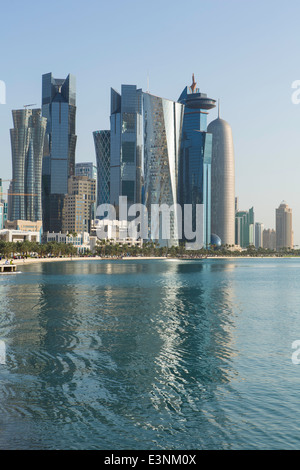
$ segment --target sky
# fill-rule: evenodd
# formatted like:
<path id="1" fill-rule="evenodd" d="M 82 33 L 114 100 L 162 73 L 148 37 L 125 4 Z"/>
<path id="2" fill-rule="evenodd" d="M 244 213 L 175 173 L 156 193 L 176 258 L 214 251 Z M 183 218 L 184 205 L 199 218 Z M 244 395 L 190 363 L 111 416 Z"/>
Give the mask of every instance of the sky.
<path id="1" fill-rule="evenodd" d="M 77 88 L 77 106 L 76 131 L 77 135 L 76 162 L 96 161 L 92 132 L 96 130 L 109 129 L 110 101 L 110 87 L 120 91 L 122 84 L 133 84 L 155 95 L 177 101 L 185 85 L 191 85 L 193 72 L 200 91 L 215 99 L 220 99 L 221 118 L 225 119 L 232 127 L 235 155 L 236 193 L 241 211 L 254 207 L 255 221 L 263 223 L 266 228 L 275 228 L 275 209 L 284 199 L 293 210 L 294 244 L 300 246 L 300 105 L 292 102 L 292 83 L 300 79 L 300 0 L 281 1 L 277 0 L 191 0 L 187 2 L 176 0 L 115 0 L 111 2 L 100 0 L 60 0 L 42 1 L 0 0 L 1 23 L 0 36 L 1 45 L 0 78 L 6 85 L 6 104 L 0 104 L 0 177 L 7 180 L 12 177 L 10 137 L 9 130 L 12 126 L 11 111 L 32 103 L 40 108 L 42 74 L 52 72 L 55 78 L 65 78 L 70 72 L 76 76 Z M 217 108 L 209 113 L 208 123 L 217 118 Z"/>

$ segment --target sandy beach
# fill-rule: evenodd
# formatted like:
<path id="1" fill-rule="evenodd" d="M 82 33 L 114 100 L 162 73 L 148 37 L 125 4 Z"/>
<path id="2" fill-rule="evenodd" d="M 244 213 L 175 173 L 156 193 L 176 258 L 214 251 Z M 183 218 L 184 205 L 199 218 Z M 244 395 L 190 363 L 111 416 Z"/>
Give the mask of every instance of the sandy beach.
<path id="1" fill-rule="evenodd" d="M 98 256 L 80 257 L 63 257 L 41 258 L 28 258 L 24 260 L 22 259 L 14 259 L 12 264 L 20 266 L 37 263 L 62 262 L 83 261 L 118 261 L 147 260 L 175 260 L 179 261 L 202 260 L 206 259 L 210 260 L 229 259 L 229 260 L 246 259 L 272 259 L 276 258 L 281 259 L 292 258 L 290 257 L 278 257 L 274 256 L 264 257 L 236 256 L 208 256 L 204 258 L 189 258 L 155 257 L 138 257 L 108 258 L 102 258 Z M 5 259 L 1 259 L 0 264 L 5 264 Z M 291 257 L 294 258 L 300 258 L 298 257 Z"/>
<path id="2" fill-rule="evenodd" d="M 113 258 L 102 258 L 98 256 L 83 257 L 79 257 L 73 256 L 75 257 L 62 257 L 40 258 L 28 258 L 24 260 L 22 259 L 14 259 L 12 264 L 21 266 L 31 264 L 38 263 L 61 262 L 84 261 L 95 261 L 106 260 L 110 261 L 131 260 L 138 260 L 171 259 L 164 257 L 135 257 Z M 5 260 L 1 259 L 0 264 L 5 264 Z M 9 262 L 10 264 L 10 259 Z"/>

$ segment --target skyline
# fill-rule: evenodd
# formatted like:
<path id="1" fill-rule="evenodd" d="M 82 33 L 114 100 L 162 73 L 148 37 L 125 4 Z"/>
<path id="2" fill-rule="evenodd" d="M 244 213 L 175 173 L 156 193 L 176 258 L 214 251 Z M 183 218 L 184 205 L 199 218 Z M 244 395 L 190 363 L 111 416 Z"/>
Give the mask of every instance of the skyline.
<path id="1" fill-rule="evenodd" d="M 0 147 L 1 161 L 0 178 L 12 179 L 11 153 L 9 131 L 12 127 L 12 109 L 21 109 L 30 102 L 41 108 L 42 74 L 52 72 L 55 77 L 64 77 L 70 73 L 76 76 L 77 88 L 77 116 L 76 131 L 78 138 L 76 162 L 96 162 L 93 131 L 109 129 L 110 102 L 110 87 L 120 91 L 122 84 L 133 84 L 147 92 L 149 76 L 149 92 L 177 102 L 183 88 L 191 82 L 193 72 L 200 91 L 215 99 L 220 99 L 221 118 L 228 122 L 232 129 L 235 155 L 236 189 L 240 210 L 248 210 L 254 205 L 255 221 L 263 223 L 265 228 L 275 228 L 275 210 L 284 199 L 293 210 L 294 245 L 300 245 L 300 211 L 297 206 L 300 194 L 297 183 L 298 158 L 300 151 L 299 115 L 300 107 L 292 103 L 292 83 L 300 77 L 300 71 L 297 65 L 297 18 L 300 6 L 293 0 L 281 9 L 279 1 L 259 3 L 255 1 L 246 5 L 234 0 L 206 2 L 191 1 L 189 10 L 182 8 L 182 2 L 152 2 L 151 7 L 132 0 L 124 4 L 118 0 L 113 6 L 91 0 L 86 3 L 84 12 L 80 3 L 67 0 L 63 6 L 55 0 L 51 11 L 36 1 L 28 2 L 34 7 L 30 9 L 19 1 L 5 6 L 6 16 L 14 18 L 14 28 L 9 28 L 9 21 L 3 25 L 0 35 L 4 47 L 0 77 L 6 84 L 6 105 L 0 105 Z M 45 14 L 55 25 L 55 35 L 46 36 L 42 19 Z M 208 123 L 216 119 L 218 110 L 210 111 Z M 114 29 L 105 18 L 113 19 Z M 212 19 L 203 23 L 200 17 Z M 126 12 L 127 22 L 121 22 Z"/>

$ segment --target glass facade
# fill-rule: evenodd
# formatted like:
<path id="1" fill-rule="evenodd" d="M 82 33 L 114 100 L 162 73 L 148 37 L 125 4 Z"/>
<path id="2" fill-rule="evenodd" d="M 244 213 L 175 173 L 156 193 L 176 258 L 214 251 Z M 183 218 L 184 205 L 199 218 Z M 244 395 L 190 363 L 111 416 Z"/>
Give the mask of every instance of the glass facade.
<path id="1" fill-rule="evenodd" d="M 59 79 L 53 78 L 52 74 L 49 73 L 42 76 L 42 113 L 47 119 L 47 131 L 46 129 L 47 142 L 44 153 L 43 168 L 43 212 L 44 230 L 57 232 L 61 231 L 62 225 L 62 215 L 61 211 L 64 196 L 68 191 L 68 178 L 75 174 L 75 150 L 77 137 L 75 133 L 76 109 L 76 86 L 75 77 L 69 73 L 66 79 Z"/>
<path id="2" fill-rule="evenodd" d="M 97 167 L 97 206 L 103 204 L 110 203 L 110 130 L 101 130 L 93 132 L 94 143 L 96 155 Z"/>
<path id="3" fill-rule="evenodd" d="M 208 110 L 215 107 L 215 100 L 208 98 L 206 94 L 200 92 L 196 85 L 193 78 L 193 83 L 191 87 L 186 87 L 183 91 L 178 101 L 185 105 L 182 134 L 179 164 L 179 201 L 182 207 L 186 204 L 191 204 L 193 209 L 192 223 L 194 232 L 196 225 L 196 205 L 203 204 L 203 238 L 204 246 L 209 246 L 211 239 L 211 168 L 212 146 L 212 135 L 207 132 L 207 120 Z"/>
<path id="4" fill-rule="evenodd" d="M 153 217 L 151 207 L 154 203 L 160 205 L 165 204 L 170 207 L 174 206 L 174 210 L 170 211 L 170 240 L 165 240 L 161 232 L 163 215 L 156 221 L 160 224 L 151 235 L 160 245 L 177 246 L 179 241 L 179 226 L 178 209 L 177 205 L 178 201 L 178 171 L 179 155 L 182 126 L 184 108 L 181 104 L 145 93 L 143 95 L 144 117 L 144 182 L 145 204 L 148 211 L 148 215 Z M 149 219 L 149 229 L 152 223 Z"/>
<path id="5" fill-rule="evenodd" d="M 14 128 L 10 130 L 12 154 L 12 174 L 13 176 L 10 188 L 10 214 L 11 220 L 21 220 L 38 221 L 42 220 L 42 161 L 47 120 L 41 116 L 41 109 L 24 109 L 12 111 L 13 117 Z"/>
<path id="6" fill-rule="evenodd" d="M 254 217 L 254 209 L 253 207 L 247 211 L 237 211 L 235 215 L 235 243 L 241 247 L 246 248 L 251 245 L 254 245 L 255 241 Z"/>
<path id="7" fill-rule="evenodd" d="M 142 189 L 143 179 L 142 162 L 143 140 L 143 118 L 142 103 L 143 95 L 142 90 L 138 89 L 135 85 L 122 85 L 120 94 L 111 88 L 111 115 L 110 120 L 111 124 L 110 141 L 110 203 L 114 205 L 118 215 L 119 196 L 127 196 L 129 204 L 142 202 Z"/>
<path id="8" fill-rule="evenodd" d="M 114 205 L 118 217 L 119 196 L 126 196 L 129 205 L 142 203 L 146 205 L 149 217 L 149 238 L 155 239 L 161 245 L 178 245 L 179 236 L 178 225 L 178 166 L 184 107 L 182 104 L 151 95 L 143 92 L 134 85 L 122 85 L 120 94 L 111 88 L 111 104 L 110 159 L 110 204 Z M 160 206 L 164 204 L 175 208 L 170 211 L 170 235 L 168 239 L 163 237 L 161 231 L 154 230 L 155 234 L 151 233 L 151 206 L 156 204 Z M 162 227 L 161 218 L 158 222 Z"/>

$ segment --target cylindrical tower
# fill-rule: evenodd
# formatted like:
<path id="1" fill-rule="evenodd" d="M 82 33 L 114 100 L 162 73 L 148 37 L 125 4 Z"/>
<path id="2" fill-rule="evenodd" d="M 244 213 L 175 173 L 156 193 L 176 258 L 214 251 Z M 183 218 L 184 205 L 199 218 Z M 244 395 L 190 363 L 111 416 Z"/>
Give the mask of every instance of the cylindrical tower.
<path id="1" fill-rule="evenodd" d="M 231 126 L 224 120 L 219 117 L 210 123 L 208 127 L 207 132 L 212 134 L 212 151 L 211 174 L 211 232 L 217 235 L 221 238 L 222 245 L 235 245 L 235 177 L 234 150 Z"/>

